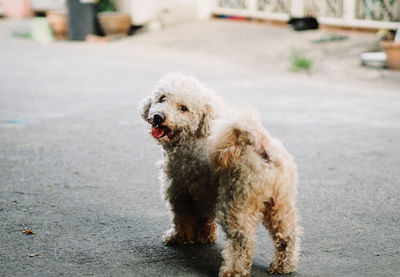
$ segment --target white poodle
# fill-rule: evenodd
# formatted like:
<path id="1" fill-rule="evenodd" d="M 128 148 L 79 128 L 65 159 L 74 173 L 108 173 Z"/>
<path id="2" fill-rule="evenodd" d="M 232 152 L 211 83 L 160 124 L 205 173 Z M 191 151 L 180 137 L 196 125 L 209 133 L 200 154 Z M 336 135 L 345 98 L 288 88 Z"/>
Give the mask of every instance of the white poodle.
<path id="1" fill-rule="evenodd" d="M 298 219 L 295 202 L 297 176 L 295 164 L 280 142 L 270 137 L 251 110 L 239 111 L 224 104 L 220 98 L 192 77 L 175 73 L 171 73 L 161 78 L 150 97 L 143 100 L 140 106 L 141 116 L 152 126 L 151 134 L 162 147 L 164 153 L 161 181 L 172 212 L 172 228 L 164 233 L 163 238 L 165 244 L 214 243 L 217 238 L 216 215 L 227 236 L 229 245 L 223 252 L 224 262 L 220 270 L 220 276 L 249 276 L 255 240 L 255 229 L 261 218 L 264 225 L 270 232 L 275 243 L 275 257 L 269 268 L 270 273 L 288 273 L 294 271 L 297 265 L 299 244 L 298 237 L 301 228 L 297 226 Z"/>

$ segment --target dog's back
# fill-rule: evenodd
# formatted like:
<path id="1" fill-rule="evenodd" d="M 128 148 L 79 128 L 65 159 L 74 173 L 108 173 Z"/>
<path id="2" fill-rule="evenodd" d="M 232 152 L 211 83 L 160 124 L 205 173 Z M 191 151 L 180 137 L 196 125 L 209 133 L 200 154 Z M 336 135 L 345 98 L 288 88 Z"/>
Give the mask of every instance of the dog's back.
<path id="1" fill-rule="evenodd" d="M 235 182 L 239 182 L 235 187 L 240 186 L 251 187 L 259 193 L 265 194 L 278 193 L 277 191 L 290 191 L 290 197 L 294 198 L 296 193 L 297 173 L 296 166 L 290 155 L 279 140 L 273 138 L 269 134 L 262 126 L 259 116 L 251 108 L 245 108 L 236 112 L 236 115 L 228 119 L 219 120 L 215 121 L 212 131 L 212 135 L 209 139 L 210 145 L 210 150 L 209 154 L 211 164 L 219 176 L 226 179 L 231 178 L 231 180 L 222 181 L 222 183 L 231 183 L 233 178 Z"/>
<path id="2" fill-rule="evenodd" d="M 243 166 L 243 156 L 254 156 L 256 162 L 260 162 L 269 161 L 271 153 L 271 144 L 273 140 L 262 126 L 257 114 L 248 107 L 247 107 L 242 110 L 237 111 L 234 116 L 227 118 L 215 121 L 213 125 L 212 135 L 209 139 L 210 143 L 210 153 L 211 163 L 216 170 L 219 171 Z"/>

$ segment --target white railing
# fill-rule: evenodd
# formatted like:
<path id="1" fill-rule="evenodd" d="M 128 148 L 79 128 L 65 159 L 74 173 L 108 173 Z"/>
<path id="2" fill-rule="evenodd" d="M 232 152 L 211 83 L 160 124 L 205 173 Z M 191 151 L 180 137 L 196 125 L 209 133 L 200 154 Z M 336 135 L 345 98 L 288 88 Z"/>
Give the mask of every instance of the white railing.
<path id="1" fill-rule="evenodd" d="M 358 28 L 372 28 L 377 29 L 381 28 L 390 29 L 397 29 L 400 24 L 400 0 L 213 0 L 213 6 L 212 13 L 215 15 L 239 16 L 258 19 L 286 21 L 291 17 L 316 16 L 320 23 L 328 25 Z"/>

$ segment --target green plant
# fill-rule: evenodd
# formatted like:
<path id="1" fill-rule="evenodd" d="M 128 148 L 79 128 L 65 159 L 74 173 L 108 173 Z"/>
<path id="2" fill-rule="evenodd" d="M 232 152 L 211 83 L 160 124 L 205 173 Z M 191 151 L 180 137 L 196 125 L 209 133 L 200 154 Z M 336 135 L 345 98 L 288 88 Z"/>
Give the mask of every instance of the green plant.
<path id="1" fill-rule="evenodd" d="M 98 0 L 98 3 L 97 3 L 99 11 L 102 12 L 110 12 L 115 11 L 115 9 L 114 0 Z"/>
<path id="2" fill-rule="evenodd" d="M 309 74 L 313 63 L 313 58 L 305 54 L 300 52 L 295 49 L 292 50 L 291 61 L 291 70 L 296 72 L 304 70 L 305 71 Z"/>

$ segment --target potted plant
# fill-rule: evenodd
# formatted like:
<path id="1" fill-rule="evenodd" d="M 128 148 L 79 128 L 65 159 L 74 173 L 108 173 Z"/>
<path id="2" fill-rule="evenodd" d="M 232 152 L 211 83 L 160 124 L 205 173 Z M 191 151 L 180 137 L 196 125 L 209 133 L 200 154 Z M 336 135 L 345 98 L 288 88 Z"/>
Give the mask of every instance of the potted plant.
<path id="1" fill-rule="evenodd" d="M 381 42 L 381 46 L 385 53 L 386 53 L 387 59 L 387 66 L 389 69 L 400 70 L 400 27 L 399 27 L 393 41 L 385 41 Z"/>
<path id="2" fill-rule="evenodd" d="M 98 0 L 98 8 L 99 10 L 98 17 L 100 25 L 105 35 L 112 38 L 116 38 L 125 36 L 128 34 L 131 27 L 131 18 L 129 14 L 120 13 L 115 11 L 115 6 L 113 0 Z"/>
<path id="3" fill-rule="evenodd" d="M 68 36 L 68 16 L 66 11 L 61 11 L 51 10 L 46 12 L 46 15 L 49 21 L 55 37 L 58 40 L 66 40 Z"/>

